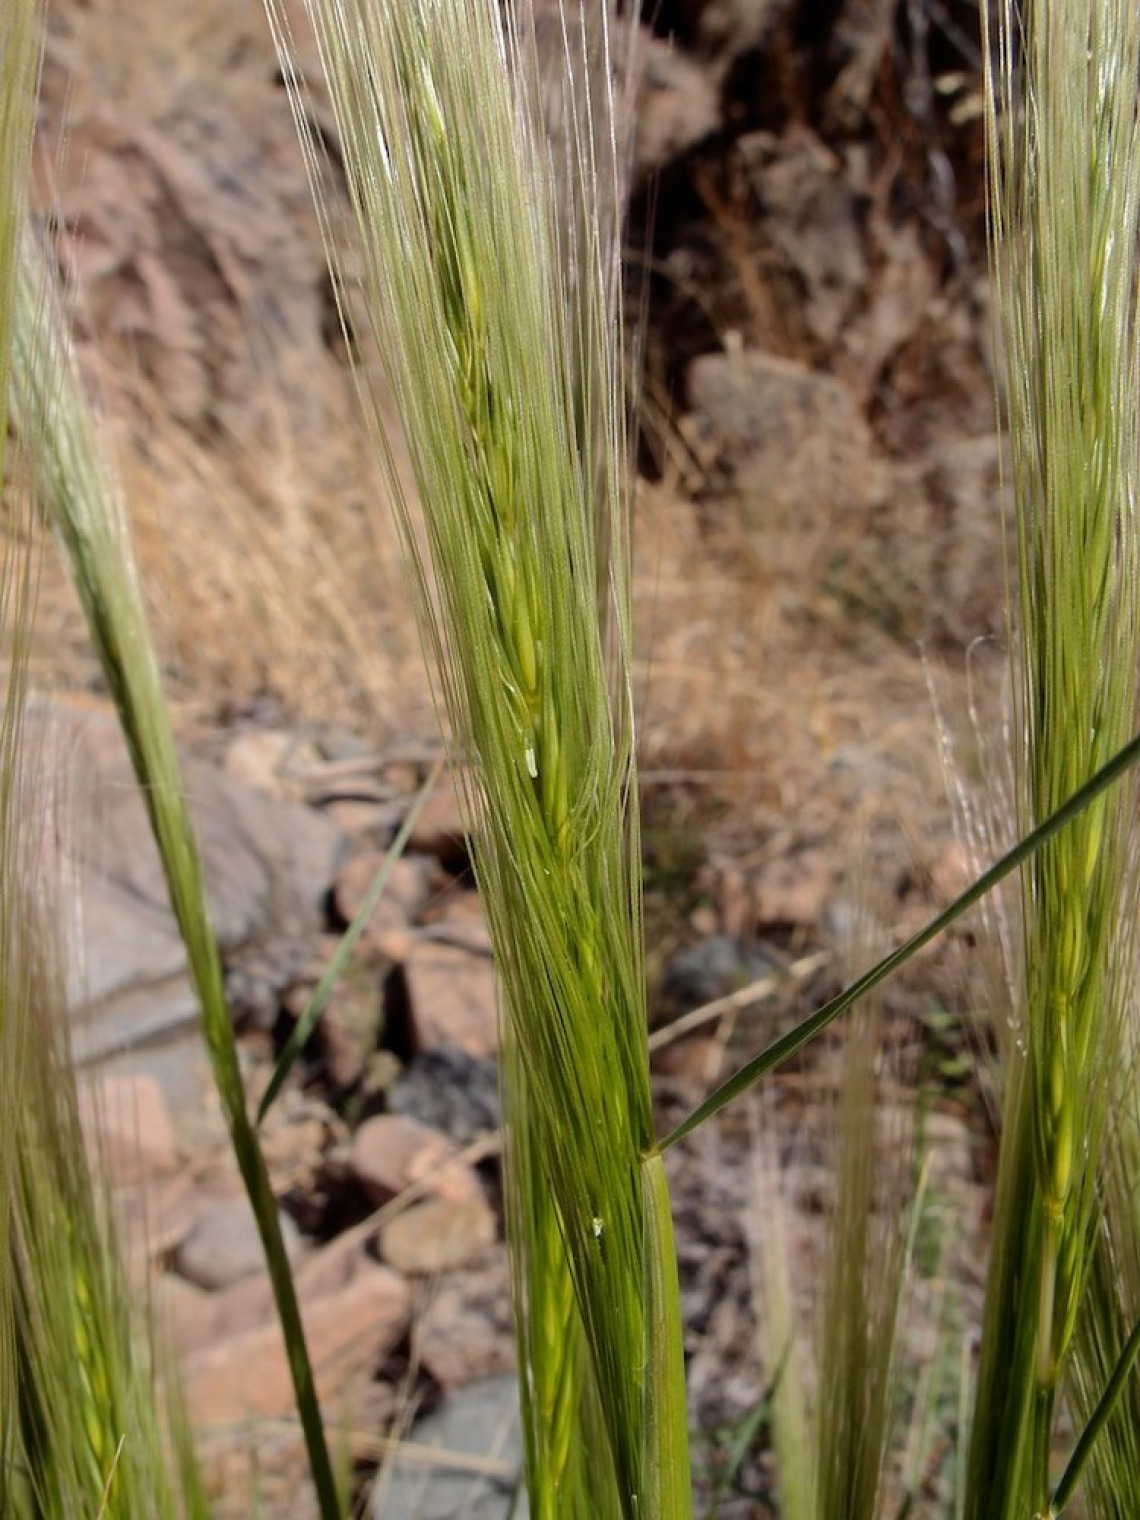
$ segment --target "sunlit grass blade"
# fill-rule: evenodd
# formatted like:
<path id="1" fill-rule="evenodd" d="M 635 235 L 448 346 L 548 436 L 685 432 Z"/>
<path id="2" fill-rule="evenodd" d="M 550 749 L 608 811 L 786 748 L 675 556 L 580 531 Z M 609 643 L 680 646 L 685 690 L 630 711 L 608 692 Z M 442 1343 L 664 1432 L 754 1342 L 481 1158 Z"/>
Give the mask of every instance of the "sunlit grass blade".
<path id="1" fill-rule="evenodd" d="M 300 1051 L 304 1048 L 316 1027 L 336 986 L 347 970 L 354 949 L 368 925 L 386 889 L 395 865 L 401 858 L 415 828 L 441 776 L 443 767 L 441 762 L 435 765 L 412 805 L 363 899 L 357 912 L 325 969 L 280 1054 L 257 1110 L 256 1123 L 261 1124 L 281 1089 Z"/>
<path id="2" fill-rule="evenodd" d="M 541 67 L 529 7 L 503 10 L 492 0 L 305 0 L 333 102 L 339 147 L 356 216 L 369 313 L 398 411 L 420 506 L 414 514 L 390 470 L 450 742 L 463 761 L 474 856 L 503 992 L 506 1159 L 516 1270 L 530 1497 L 534 1515 L 687 1515 L 690 1502 L 676 1299 L 664 1286 L 676 1267 L 654 1152 L 648 1070 L 630 681 L 629 506 L 616 226 L 621 197 L 611 86 L 615 70 L 608 7 L 555 12 L 553 70 Z M 547 138 L 539 81 L 554 76 L 561 132 Z M 284 9 L 270 1 L 287 73 L 296 88 Z M 314 182 L 320 152 L 306 135 Z M 392 465 L 391 440 L 380 436 L 380 455 Z"/>
<path id="3" fill-rule="evenodd" d="M 27 186 L 37 90 L 43 16 L 39 0 L 10 0 L 0 30 L 0 499 L 7 508 L 5 561 L 0 569 L 0 630 L 8 667 L 3 703 L 0 707 L 0 1475 L 10 1462 L 15 1429 L 10 1412 L 15 1408 L 16 1366 L 13 1334 L 12 1217 L 16 1160 L 15 1127 L 22 1087 L 23 1042 L 28 1028 L 23 1012 L 29 998 L 20 951 L 19 925 L 13 913 L 3 908 L 14 903 L 21 865 L 18 846 L 21 803 L 16 791 L 24 696 L 32 569 L 31 556 L 18 551 L 18 542 L 28 525 L 29 505 L 11 470 L 9 397 L 17 318 L 19 253 L 27 207 Z"/>
<path id="4" fill-rule="evenodd" d="M 1140 760 L 1140 735 L 1129 741 L 1069 799 L 979 877 L 948 906 L 900 946 L 845 989 L 741 1067 L 658 1143 L 663 1152 L 717 1113 L 765 1075 L 783 1064 L 873 989 L 878 987 L 1021 865 L 1107 791 Z"/>
<path id="5" fill-rule="evenodd" d="M 212 1069 L 238 1165 L 264 1246 L 323 1520 L 333 1520 L 339 1509 L 297 1303 L 272 1190 L 246 1106 L 235 1040 L 225 997 L 221 964 L 209 913 L 157 661 L 118 493 L 97 441 L 93 420 L 80 386 L 58 302 L 51 297 L 42 262 L 29 235 L 22 240 L 12 382 L 12 413 L 20 434 L 33 442 L 29 459 L 43 502 L 63 549 L 113 699 L 151 823 L 201 1009 Z"/>

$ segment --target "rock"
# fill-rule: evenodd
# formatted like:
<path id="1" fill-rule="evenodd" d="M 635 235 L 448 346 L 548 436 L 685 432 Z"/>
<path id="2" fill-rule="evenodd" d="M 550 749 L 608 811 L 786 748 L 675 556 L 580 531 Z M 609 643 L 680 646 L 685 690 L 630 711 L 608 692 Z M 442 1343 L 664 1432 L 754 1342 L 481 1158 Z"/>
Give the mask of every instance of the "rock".
<path id="1" fill-rule="evenodd" d="M 341 1252 L 336 1268 L 315 1291 L 321 1279 L 298 1276 L 302 1316 L 319 1398 L 332 1407 L 351 1379 L 372 1367 L 406 1331 L 412 1306 L 409 1286 L 395 1273 L 357 1252 L 347 1257 Z M 219 1338 L 183 1361 L 183 1378 L 190 1414 L 197 1423 L 208 1425 L 239 1420 L 291 1418 L 295 1411 L 291 1381 L 280 1328 L 273 1317 L 239 1330 L 225 1324 L 223 1303 Z M 243 1307 L 252 1308 L 253 1294 Z"/>
<path id="2" fill-rule="evenodd" d="M 123 1076 L 107 1073 L 81 1090 L 81 1116 L 97 1160 L 116 1184 L 154 1178 L 177 1170 L 180 1158 L 178 1142 L 160 1083 L 154 1077 L 142 1073 Z"/>
<path id="3" fill-rule="evenodd" d="M 351 1090 L 363 1080 L 370 1059 L 376 1049 L 382 1018 L 382 990 L 375 977 L 364 978 L 350 970 L 334 989 L 318 1026 L 318 1034 L 329 1079 L 341 1091 Z"/>
<path id="4" fill-rule="evenodd" d="M 263 1268 L 265 1259 L 262 1244 L 248 1201 L 243 1197 L 236 1197 L 215 1204 L 203 1213 L 175 1252 L 174 1263 L 179 1275 L 199 1287 L 213 1291 L 224 1288 L 238 1280 Z M 287 1215 L 279 1215 L 287 1253 L 291 1258 L 299 1254 L 300 1237 L 292 1220 Z"/>
<path id="5" fill-rule="evenodd" d="M 834 874 L 827 858 L 821 851 L 808 849 L 773 860 L 762 867 L 750 879 L 753 927 L 795 926 L 799 927 L 818 925 L 823 919 L 828 899 L 834 884 Z"/>
<path id="6" fill-rule="evenodd" d="M 820 527 L 835 518 L 866 507 L 881 495 L 882 467 L 874 455 L 870 430 L 845 384 L 796 362 L 757 351 L 703 355 L 694 361 L 689 370 L 689 397 L 699 437 L 727 474 L 729 490 L 737 496 L 750 526 Z"/>
<path id="7" fill-rule="evenodd" d="M 719 72 L 743 53 L 755 51 L 789 9 L 789 0 L 682 0 L 676 12 L 678 30 L 702 56 L 716 60 Z"/>
<path id="8" fill-rule="evenodd" d="M 448 1394 L 475 1381 L 514 1369 L 516 1352 L 510 1288 L 510 1272 L 505 1244 L 490 1251 L 487 1266 L 446 1275 L 433 1284 L 429 1302 L 416 1321 L 414 1342 L 420 1365 Z"/>
<path id="9" fill-rule="evenodd" d="M 959 839 L 951 839 L 946 842 L 931 870 L 931 882 L 936 900 L 942 906 L 947 906 L 965 890 L 980 872 L 972 863 L 970 851 Z"/>
<path id="10" fill-rule="evenodd" d="M 74 885 L 74 898 L 62 905 L 61 920 L 74 927 L 69 1000 L 78 1017 L 74 1041 L 77 1059 L 85 1063 L 146 1042 L 172 1040 L 197 1026 L 197 1006 L 186 972 L 184 951 L 169 906 L 164 875 L 118 723 L 110 709 L 37 699 L 30 707 L 30 728 L 46 739 L 45 754 L 55 762 L 59 787 L 72 801 L 73 858 L 60 862 L 60 879 Z M 275 1011 L 275 996 L 314 935 L 342 841 L 338 829 L 310 808 L 274 801 L 204 761 L 187 758 L 182 769 L 206 879 L 212 917 L 233 985 L 271 983 L 261 1001 Z"/>
<path id="11" fill-rule="evenodd" d="M 634 168 L 639 181 L 656 172 L 719 127 L 720 111 L 717 84 L 708 70 L 665 41 L 650 36 L 642 29 L 638 44 L 640 71 L 634 138 Z"/>
<path id="12" fill-rule="evenodd" d="M 725 1061 L 725 1044 L 711 1036 L 697 1034 L 673 1041 L 663 1046 L 653 1057 L 654 1070 L 661 1075 L 671 1078 L 689 1089 L 696 1088 L 706 1092 L 715 1081 Z"/>
<path id="13" fill-rule="evenodd" d="M 113 1073 L 117 1080 L 145 1079 L 158 1084 L 181 1150 L 189 1155 L 227 1143 L 227 1131 L 210 1068 L 208 1055 L 195 1008 L 192 1023 L 185 1032 L 157 1043 L 136 1045 L 99 1063 L 95 1069 L 101 1073 Z"/>
<path id="14" fill-rule="evenodd" d="M 401 968 L 413 1049 L 421 1052 L 445 1046 L 457 1048 L 478 1059 L 493 1057 L 498 1047 L 497 981 L 493 963 L 486 957 L 455 946 L 420 940 L 414 947 Z"/>
<path id="15" fill-rule="evenodd" d="M 662 993 L 664 999 L 679 1010 L 694 1008 L 741 989 L 754 981 L 779 969 L 777 964 L 757 946 L 726 935 L 716 935 L 678 950 L 670 960 L 663 980 Z"/>
<path id="16" fill-rule="evenodd" d="M 445 896 L 438 906 L 433 905 L 423 916 L 424 925 L 419 934 L 419 939 L 455 945 L 489 958 L 493 955 L 490 935 L 479 893 L 469 890 L 453 891 Z"/>
<path id="17" fill-rule="evenodd" d="M 300 802 L 305 795 L 306 775 L 319 760 L 318 752 L 312 743 L 289 731 L 280 729 L 250 728 L 237 734 L 228 745 L 223 763 L 224 771 L 244 786 L 254 788 L 272 798 L 290 802 Z"/>
<path id="18" fill-rule="evenodd" d="M 407 1454 L 396 1454 L 375 1487 L 369 1512 L 373 1520 L 452 1520 L 461 1514 L 467 1520 L 524 1520 L 529 1513 L 522 1481 L 522 1451 L 516 1376 L 512 1374 L 482 1380 L 450 1395 L 436 1411 L 415 1426 L 407 1444 Z M 410 1450 L 421 1444 L 431 1453 L 446 1453 L 445 1461 L 416 1461 Z M 470 1471 L 464 1471 L 463 1457 L 471 1457 Z"/>
<path id="19" fill-rule="evenodd" d="M 149 1301 L 151 1317 L 160 1335 L 182 1357 L 198 1352 L 213 1339 L 217 1317 L 217 1295 L 197 1286 L 175 1273 L 163 1272 L 154 1277 L 149 1286 Z"/>
<path id="20" fill-rule="evenodd" d="M 868 295 L 868 212 L 871 196 L 866 187 L 867 176 L 857 156 L 838 153 L 806 127 L 793 127 L 779 134 L 755 131 L 740 141 L 739 148 L 759 207 L 758 221 L 770 261 L 797 290 L 797 318 L 805 324 L 806 336 L 830 356 L 834 354 L 853 317 Z"/>
<path id="21" fill-rule="evenodd" d="M 388 1095 L 388 1107 L 391 1112 L 412 1115 L 433 1129 L 445 1134 L 459 1147 L 468 1146 L 478 1135 L 498 1129 L 500 1121 L 497 1066 L 492 1058 L 477 1059 L 461 1049 L 441 1047 L 418 1054 L 392 1085 Z"/>
<path id="22" fill-rule="evenodd" d="M 111 1196 L 116 1235 L 131 1282 L 145 1292 L 156 1265 L 169 1258 L 189 1232 L 209 1202 L 201 1187 L 183 1172 L 148 1181 L 144 1188 L 133 1182 L 127 1182 L 115 1188 Z"/>
<path id="23" fill-rule="evenodd" d="M 472 1168 L 455 1160 L 455 1150 L 444 1137 L 415 1118 L 389 1113 L 366 1120 L 357 1131 L 352 1143 L 349 1164 L 355 1178 L 375 1204 L 383 1204 L 414 1184 L 423 1183 L 431 1195 L 455 1202 L 483 1198 L 479 1183 Z"/>
<path id="24" fill-rule="evenodd" d="M 449 867 L 455 869 L 464 868 L 468 862 L 466 843 L 467 831 L 452 775 L 448 772 L 435 788 L 424 807 L 409 839 L 408 852 L 433 856 Z"/>
<path id="25" fill-rule="evenodd" d="M 482 1197 L 456 1202 L 441 1198 L 433 1198 L 403 1210 L 382 1227 L 379 1239 L 380 1253 L 390 1266 L 407 1275 L 432 1274 L 462 1268 L 496 1239 L 495 1217 Z"/>
<path id="26" fill-rule="evenodd" d="M 385 889 L 374 909 L 363 935 L 364 944 L 382 948 L 387 935 L 414 922 L 428 901 L 430 893 L 430 861 L 424 857 L 404 855 L 393 864 Z M 384 852 L 377 850 L 357 854 L 340 869 L 333 886 L 333 899 L 338 915 L 346 926 L 354 921 L 385 860 Z"/>

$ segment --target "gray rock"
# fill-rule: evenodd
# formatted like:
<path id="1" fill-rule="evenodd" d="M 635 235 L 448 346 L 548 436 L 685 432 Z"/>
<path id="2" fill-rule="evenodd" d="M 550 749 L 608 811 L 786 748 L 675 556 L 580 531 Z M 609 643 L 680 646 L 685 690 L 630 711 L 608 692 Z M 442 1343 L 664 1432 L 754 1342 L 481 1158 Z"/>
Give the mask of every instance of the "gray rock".
<path id="1" fill-rule="evenodd" d="M 174 1265 L 180 1277 L 203 1289 L 218 1291 L 264 1268 L 264 1251 L 248 1201 L 242 1196 L 215 1203 L 202 1214 L 175 1252 Z M 291 1218 L 279 1215 L 287 1253 L 292 1259 L 300 1249 L 300 1236 Z"/>
<path id="2" fill-rule="evenodd" d="M 479 1381 L 448 1397 L 440 1407 L 415 1427 L 408 1442 L 411 1455 L 397 1454 L 377 1483 L 370 1506 L 371 1520 L 453 1520 L 461 1514 L 468 1520 L 524 1520 L 529 1513 L 521 1472 L 522 1464 L 517 1381 L 513 1374 Z M 432 1451 L 446 1454 L 447 1464 L 431 1462 Z M 462 1470 L 464 1456 L 472 1458 L 470 1472 Z M 413 1448 L 425 1448 L 418 1460 Z"/>
<path id="3" fill-rule="evenodd" d="M 778 963 L 766 955 L 760 948 L 728 935 L 714 935 L 681 949 L 671 958 L 663 980 L 662 993 L 664 998 L 680 1011 L 686 1011 L 736 991 L 779 969 Z"/>
<path id="4" fill-rule="evenodd" d="M 71 929 L 68 995 L 76 1020 L 76 1058 L 87 1063 L 147 1043 L 173 1040 L 195 1027 L 197 1008 L 149 822 L 116 719 L 110 709 L 37 699 L 30 712 L 29 733 L 44 741 L 44 765 L 69 808 L 67 856 L 59 861 L 65 893 L 61 916 Z M 333 823 L 310 808 L 271 799 L 210 764 L 189 757 L 182 770 L 205 873 L 212 917 L 231 981 L 247 1008 L 275 1008 L 276 993 L 291 980 L 298 961 L 307 959 L 343 839 Z"/>
<path id="5" fill-rule="evenodd" d="M 468 1145 L 481 1133 L 497 1129 L 500 1121 L 496 1062 L 492 1059 L 478 1059 L 459 1049 L 442 1047 L 416 1056 L 393 1085 L 388 1095 L 388 1105 L 391 1112 L 413 1116 L 432 1128 L 446 1134 L 459 1148 Z"/>
<path id="6" fill-rule="evenodd" d="M 875 456 L 870 430 L 847 386 L 834 378 L 787 359 L 757 351 L 702 355 L 689 370 L 689 392 L 695 436 L 726 474 L 728 490 L 738 496 L 749 527 L 791 526 L 817 527 L 843 512 L 854 512 L 878 499 L 883 489 L 883 465 Z"/>

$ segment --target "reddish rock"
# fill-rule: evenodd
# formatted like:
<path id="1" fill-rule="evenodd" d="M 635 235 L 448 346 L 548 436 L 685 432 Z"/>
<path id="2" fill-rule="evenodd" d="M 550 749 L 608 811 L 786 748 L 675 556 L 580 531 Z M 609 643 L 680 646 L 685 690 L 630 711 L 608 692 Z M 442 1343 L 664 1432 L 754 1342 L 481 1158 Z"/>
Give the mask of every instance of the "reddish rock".
<path id="1" fill-rule="evenodd" d="M 177 1169 L 180 1159 L 177 1139 L 161 1086 L 153 1077 L 141 1073 L 127 1076 L 105 1075 L 81 1092 L 80 1115 L 91 1146 L 109 1177 L 116 1183 L 134 1182 L 168 1175 Z"/>
<path id="2" fill-rule="evenodd" d="M 390 930 L 405 927 L 416 919 L 426 903 L 430 893 L 430 863 L 422 857 L 404 855 L 393 863 L 385 888 L 370 918 L 366 936 L 370 940 Z M 338 873 L 333 890 L 337 912 L 346 924 L 354 920 L 385 861 L 384 851 L 370 850 L 353 857 Z"/>
<path id="3" fill-rule="evenodd" d="M 458 1048 L 478 1059 L 494 1056 L 498 1043 L 497 981 L 491 959 L 454 945 L 421 940 L 415 945 L 402 967 L 411 1025 L 413 1045 L 418 1052 L 445 1046 Z"/>
<path id="4" fill-rule="evenodd" d="M 466 836 L 467 832 L 453 780 L 449 772 L 436 787 L 426 804 L 412 831 L 409 842 L 409 852 L 428 854 L 450 866 L 463 866 L 467 860 Z"/>
<path id="5" fill-rule="evenodd" d="M 821 923 L 834 883 L 832 868 L 822 852 L 809 849 L 773 861 L 759 870 L 751 882 L 755 924 L 760 927 L 779 925 L 812 926 Z"/>
<path id="6" fill-rule="evenodd" d="M 313 1280 L 298 1282 L 302 1314 L 318 1395 L 322 1402 L 334 1402 L 349 1382 L 383 1356 L 407 1329 L 411 1305 L 410 1289 L 400 1276 L 357 1252 L 341 1264 L 342 1270 L 318 1293 L 313 1291 Z M 209 1425 L 251 1418 L 270 1419 L 288 1418 L 294 1411 L 292 1384 L 280 1329 L 273 1317 L 240 1329 L 227 1327 L 212 1344 L 190 1355 L 183 1364 L 183 1377 L 190 1414 L 197 1423 Z"/>
<path id="7" fill-rule="evenodd" d="M 397 1114 L 383 1114 L 370 1119 L 360 1126 L 353 1141 L 350 1157 L 351 1171 L 374 1203 L 383 1204 L 415 1183 L 423 1183 L 431 1195 L 459 1202 L 483 1197 L 478 1180 L 472 1168 L 454 1159 L 456 1151 L 443 1136 L 415 1118 Z"/>

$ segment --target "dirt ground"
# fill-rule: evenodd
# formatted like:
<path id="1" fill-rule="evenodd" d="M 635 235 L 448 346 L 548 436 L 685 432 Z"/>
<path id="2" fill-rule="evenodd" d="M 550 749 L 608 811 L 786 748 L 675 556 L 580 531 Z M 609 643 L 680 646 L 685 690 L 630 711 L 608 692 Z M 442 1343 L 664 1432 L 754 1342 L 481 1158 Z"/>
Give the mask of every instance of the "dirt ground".
<path id="1" fill-rule="evenodd" d="M 664 1022 L 770 968 L 807 965 L 775 998 L 665 1044 L 657 1058 L 663 1123 L 796 1011 L 802 1011 L 964 886 L 969 859 L 954 835 L 955 787 L 966 798 L 988 758 L 973 731 L 998 732 L 1004 664 L 1003 537 L 984 241 L 977 5 L 966 0 L 665 0 L 650 11 L 629 238 L 630 293 L 647 313 L 636 534 L 637 655 L 649 945 L 656 1019 Z M 52 0 L 36 196 L 54 231 L 84 361 L 114 441 L 179 721 L 188 735 L 258 720 L 349 731 L 379 745 L 433 735 L 431 707 L 382 486 L 359 421 L 299 152 L 260 8 L 230 0 Z M 770 1515 L 772 1472 L 762 1428 L 740 1441 L 772 1375 L 757 1331 L 759 1235 L 782 1213 L 803 1284 L 819 1283 L 831 1178 L 826 1135 L 844 1053 L 831 1039 L 677 1159 L 675 1183 L 700 1481 L 726 1518 Z M 917 1287 L 907 1354 L 917 1369 L 970 1333 L 989 1146 L 985 1096 L 969 1028 L 993 990 L 974 930 L 924 960 L 884 999 L 883 1111 L 906 1117 L 920 1091 L 940 1228 Z M 36 657 L 37 680 L 66 690 L 98 689 L 96 668 L 61 572 L 48 563 Z M 943 1515 L 953 1419 L 948 1413 L 935 1440 L 896 1464 L 894 1504 L 912 1489 L 912 1514 Z M 963 1223 L 959 1289 L 950 1303 L 948 1252 Z"/>

